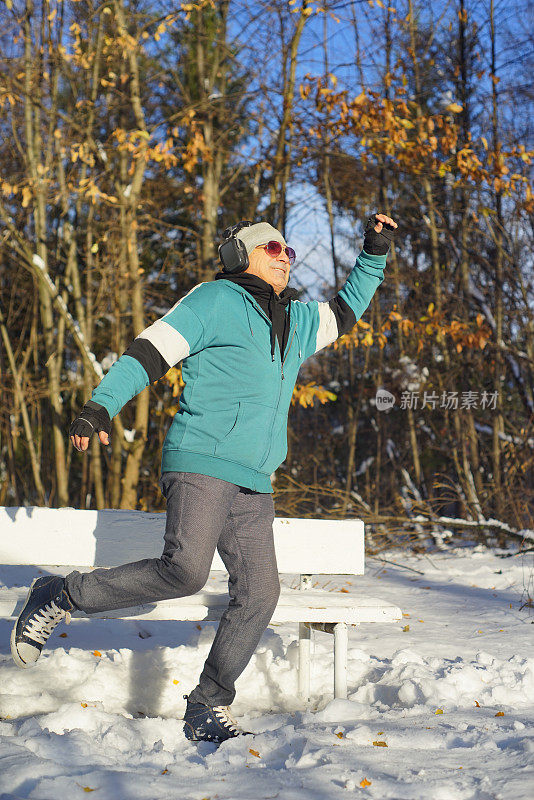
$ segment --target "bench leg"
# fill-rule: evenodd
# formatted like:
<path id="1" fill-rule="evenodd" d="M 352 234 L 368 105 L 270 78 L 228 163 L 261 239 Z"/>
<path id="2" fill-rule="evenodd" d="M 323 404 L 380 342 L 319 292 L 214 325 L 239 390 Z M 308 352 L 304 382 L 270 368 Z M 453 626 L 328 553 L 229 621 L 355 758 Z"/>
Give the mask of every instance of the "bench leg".
<path id="1" fill-rule="evenodd" d="M 346 623 L 337 623 L 334 627 L 334 697 L 347 699 L 347 671 L 348 649 L 348 627 Z"/>
<path id="2" fill-rule="evenodd" d="M 310 659 L 311 629 L 304 623 L 299 623 L 299 639 L 298 662 L 298 688 L 299 696 L 308 703 L 310 696 Z"/>

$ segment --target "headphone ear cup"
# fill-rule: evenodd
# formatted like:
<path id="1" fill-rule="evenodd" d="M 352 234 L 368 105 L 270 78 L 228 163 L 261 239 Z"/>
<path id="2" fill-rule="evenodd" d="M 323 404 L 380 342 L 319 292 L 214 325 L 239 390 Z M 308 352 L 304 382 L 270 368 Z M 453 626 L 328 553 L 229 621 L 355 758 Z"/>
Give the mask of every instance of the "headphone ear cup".
<path id="1" fill-rule="evenodd" d="M 235 274 L 245 271 L 249 265 L 249 261 L 245 245 L 242 241 L 236 238 L 231 238 L 220 245 L 218 249 L 219 257 L 223 265 L 223 271 L 230 273 Z"/>

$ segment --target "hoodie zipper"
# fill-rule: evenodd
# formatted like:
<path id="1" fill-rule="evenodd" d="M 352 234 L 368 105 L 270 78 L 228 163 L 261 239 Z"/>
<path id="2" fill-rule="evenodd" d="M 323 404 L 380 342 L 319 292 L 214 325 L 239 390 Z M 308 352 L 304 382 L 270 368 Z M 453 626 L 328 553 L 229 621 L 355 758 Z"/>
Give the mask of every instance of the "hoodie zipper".
<path id="1" fill-rule="evenodd" d="M 276 417 L 276 412 L 279 407 L 282 390 L 282 382 L 284 379 L 283 367 L 282 354 L 280 352 L 281 367 L 281 380 L 279 386 L 279 391 L 275 409 L 275 413 L 272 419 L 269 432 L 267 447 L 263 455 L 258 469 L 262 468 L 270 455 L 272 447 L 272 436 L 274 424 Z M 276 344 L 279 344 L 277 340 Z M 280 349 L 278 345 L 279 353 Z M 296 324 L 295 329 L 296 331 Z"/>

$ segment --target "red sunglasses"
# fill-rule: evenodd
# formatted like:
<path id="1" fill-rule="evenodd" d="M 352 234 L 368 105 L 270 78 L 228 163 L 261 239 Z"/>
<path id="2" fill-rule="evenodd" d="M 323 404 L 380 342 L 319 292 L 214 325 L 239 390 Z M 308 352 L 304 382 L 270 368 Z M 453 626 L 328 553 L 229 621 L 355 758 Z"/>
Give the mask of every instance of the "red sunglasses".
<path id="1" fill-rule="evenodd" d="M 292 248 L 287 246 L 285 248 L 279 241 L 272 240 L 267 243 L 264 247 L 267 254 L 271 257 L 275 258 L 279 256 L 283 250 L 287 255 L 289 260 L 290 266 L 294 264 L 296 257 L 296 253 Z"/>

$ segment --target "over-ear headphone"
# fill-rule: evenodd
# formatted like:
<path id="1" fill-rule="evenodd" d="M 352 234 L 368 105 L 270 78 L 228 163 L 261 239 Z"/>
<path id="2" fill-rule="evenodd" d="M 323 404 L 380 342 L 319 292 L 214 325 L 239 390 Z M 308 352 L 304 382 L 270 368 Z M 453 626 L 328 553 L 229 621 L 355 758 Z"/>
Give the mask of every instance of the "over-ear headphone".
<path id="1" fill-rule="evenodd" d="M 218 248 L 219 257 L 223 265 L 223 271 L 234 274 L 246 271 L 249 264 L 248 256 L 245 245 L 240 239 L 236 238 L 237 233 L 243 228 L 253 225 L 252 221 L 245 220 L 227 228 L 223 234 L 224 241 Z"/>

